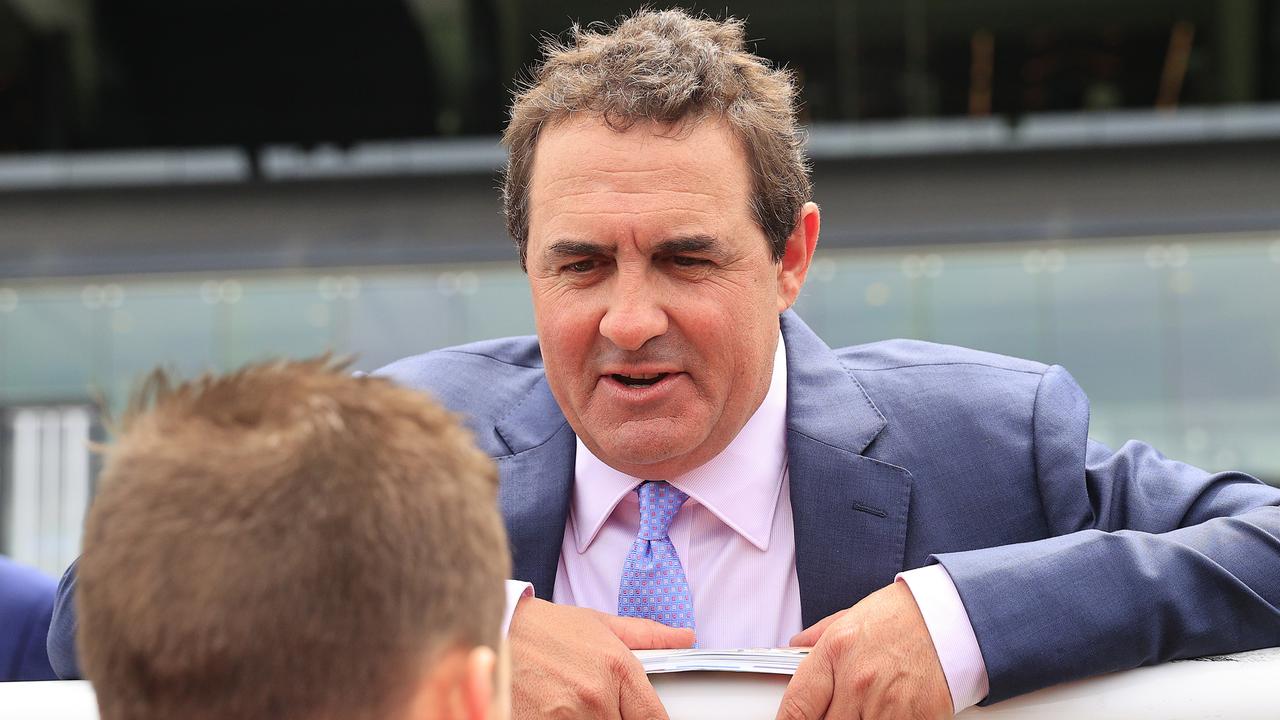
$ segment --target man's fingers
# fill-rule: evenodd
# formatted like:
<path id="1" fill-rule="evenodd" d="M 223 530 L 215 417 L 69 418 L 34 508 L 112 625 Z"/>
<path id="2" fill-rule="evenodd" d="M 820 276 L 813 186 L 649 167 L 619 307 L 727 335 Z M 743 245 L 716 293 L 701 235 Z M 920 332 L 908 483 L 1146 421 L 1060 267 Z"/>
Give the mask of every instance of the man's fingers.
<path id="1" fill-rule="evenodd" d="M 694 644 L 695 636 L 693 630 L 678 628 L 672 628 L 647 619 L 614 616 L 601 613 L 601 620 L 630 650 L 689 648 Z"/>
<path id="2" fill-rule="evenodd" d="M 834 622 L 850 611 L 845 609 L 828 616 L 817 623 L 791 638 L 789 645 L 796 647 L 812 647 L 817 644 L 825 630 Z"/>
<path id="3" fill-rule="evenodd" d="M 640 663 L 636 661 L 633 672 L 626 672 L 620 679 L 619 698 L 620 712 L 622 720 L 668 720 L 668 715 L 655 690 L 644 673 Z"/>
<path id="4" fill-rule="evenodd" d="M 831 703 L 834 691 L 834 677 L 832 669 L 824 656 L 819 654 L 812 654 L 801 663 L 789 684 L 780 704 L 776 720 L 818 720 L 822 719 Z"/>

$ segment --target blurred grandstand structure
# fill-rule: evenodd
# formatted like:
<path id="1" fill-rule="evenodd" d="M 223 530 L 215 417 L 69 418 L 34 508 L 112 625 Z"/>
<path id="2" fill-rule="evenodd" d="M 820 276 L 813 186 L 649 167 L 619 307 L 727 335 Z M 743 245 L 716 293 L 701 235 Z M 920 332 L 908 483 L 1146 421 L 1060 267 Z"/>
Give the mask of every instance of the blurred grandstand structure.
<path id="1" fill-rule="evenodd" d="M 354 353 L 362 370 L 444 345 L 533 330 L 528 290 L 501 222 L 495 177 L 504 157 L 497 140 L 512 77 L 535 56 L 539 34 L 624 12 L 626 3 L 431 0 L 175 3 L 152 0 L 0 0 L 0 551 L 57 573 L 74 557 L 96 467 L 84 446 L 103 433 L 98 397 L 116 409 L 137 376 L 159 363 L 190 373 L 274 355 Z M 1115 446 L 1134 436 L 1208 470 L 1239 468 L 1280 484 L 1280 68 L 1280 3 L 1263 1 L 870 0 L 770 3 L 729 3 L 727 12 L 747 18 L 761 54 L 788 64 L 802 79 L 817 200 L 823 209 L 822 247 L 798 310 L 832 346 L 910 336 L 1063 364 L 1093 399 L 1093 436 Z"/>

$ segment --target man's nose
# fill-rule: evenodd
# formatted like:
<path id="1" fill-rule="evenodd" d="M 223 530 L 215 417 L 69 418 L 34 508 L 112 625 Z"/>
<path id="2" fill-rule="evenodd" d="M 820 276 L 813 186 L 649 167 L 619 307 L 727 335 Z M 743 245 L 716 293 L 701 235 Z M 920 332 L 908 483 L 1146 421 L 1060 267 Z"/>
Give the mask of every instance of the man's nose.
<path id="1" fill-rule="evenodd" d="M 600 323 L 600 333 L 620 349 L 631 351 L 639 350 L 649 340 L 664 334 L 668 327 L 668 316 L 652 290 L 641 283 L 624 281 L 619 283 L 610 300 L 610 304 Z"/>

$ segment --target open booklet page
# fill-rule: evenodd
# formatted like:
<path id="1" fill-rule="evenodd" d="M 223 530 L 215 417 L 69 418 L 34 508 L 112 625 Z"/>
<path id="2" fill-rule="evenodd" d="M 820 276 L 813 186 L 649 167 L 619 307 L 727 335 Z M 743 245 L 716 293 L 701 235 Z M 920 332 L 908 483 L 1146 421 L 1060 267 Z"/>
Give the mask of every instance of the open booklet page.
<path id="1" fill-rule="evenodd" d="M 753 648 L 712 650 L 692 649 L 660 650 L 638 650 L 634 652 L 648 674 L 654 674 L 693 671 L 714 671 L 792 675 L 800 663 L 809 653 L 808 648 Z"/>

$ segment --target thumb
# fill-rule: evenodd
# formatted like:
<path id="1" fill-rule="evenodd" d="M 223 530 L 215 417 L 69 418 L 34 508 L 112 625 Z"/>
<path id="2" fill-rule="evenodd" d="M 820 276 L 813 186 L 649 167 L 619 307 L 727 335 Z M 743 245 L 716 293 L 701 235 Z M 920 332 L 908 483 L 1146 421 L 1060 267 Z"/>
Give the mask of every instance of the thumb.
<path id="1" fill-rule="evenodd" d="M 631 650 L 691 648 L 696 637 L 691 629 L 674 628 L 646 619 L 614 616 L 602 613 L 600 618 L 604 625 Z"/>
<path id="2" fill-rule="evenodd" d="M 845 609 L 828 616 L 817 623 L 791 638 L 789 645 L 796 647 L 811 647 L 817 644 L 821 637 L 829 626 L 837 620 L 844 616 L 849 610 Z"/>
<path id="3" fill-rule="evenodd" d="M 825 716 L 834 695 L 834 679 L 833 670 L 822 654 L 812 654 L 801 663 L 789 684 L 781 700 L 776 720 L 819 720 Z"/>

